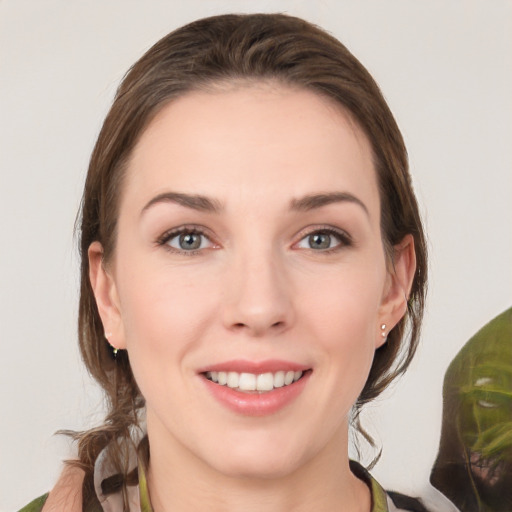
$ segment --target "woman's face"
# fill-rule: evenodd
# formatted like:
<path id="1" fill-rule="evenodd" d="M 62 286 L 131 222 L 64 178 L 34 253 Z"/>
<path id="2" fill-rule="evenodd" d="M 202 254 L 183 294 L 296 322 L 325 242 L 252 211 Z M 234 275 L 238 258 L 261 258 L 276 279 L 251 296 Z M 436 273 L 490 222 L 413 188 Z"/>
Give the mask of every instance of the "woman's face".
<path id="1" fill-rule="evenodd" d="M 92 279 L 105 328 L 112 333 L 110 343 L 128 351 L 133 372 L 147 404 L 147 419 L 152 453 L 165 453 L 183 463 L 193 460 L 228 475 L 261 476 L 284 475 L 308 463 L 347 451 L 347 415 L 365 384 L 376 348 L 382 343 L 381 324 L 393 327 L 403 313 L 403 291 L 388 272 L 380 231 L 380 200 L 369 143 L 361 130 L 342 110 L 312 92 L 263 83 L 221 91 L 188 93 L 162 109 L 143 134 L 132 155 L 121 196 L 116 252 L 105 271 L 98 263 L 102 248 L 94 243 L 90 251 Z"/>

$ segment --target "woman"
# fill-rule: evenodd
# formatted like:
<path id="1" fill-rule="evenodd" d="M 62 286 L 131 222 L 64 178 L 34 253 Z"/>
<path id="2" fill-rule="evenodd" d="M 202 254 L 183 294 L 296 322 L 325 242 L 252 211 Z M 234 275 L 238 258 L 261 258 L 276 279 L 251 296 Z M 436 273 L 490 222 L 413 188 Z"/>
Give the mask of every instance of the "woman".
<path id="1" fill-rule="evenodd" d="M 103 426 L 77 435 L 80 458 L 67 469 L 53 491 L 25 510 L 90 510 L 195 510 L 205 506 L 212 510 L 314 510 L 387 511 L 386 495 L 359 464 L 348 462 L 349 417 L 356 424 L 360 407 L 380 394 L 408 366 L 417 346 L 426 286 L 426 253 L 423 231 L 409 177 L 405 147 L 396 123 L 372 77 L 340 42 L 305 21 L 282 15 L 229 15 L 199 20 L 164 37 L 133 66 L 121 85 L 94 149 L 84 190 L 80 231 L 82 256 L 79 325 L 80 346 L 86 366 L 107 393 L 110 411 Z"/>

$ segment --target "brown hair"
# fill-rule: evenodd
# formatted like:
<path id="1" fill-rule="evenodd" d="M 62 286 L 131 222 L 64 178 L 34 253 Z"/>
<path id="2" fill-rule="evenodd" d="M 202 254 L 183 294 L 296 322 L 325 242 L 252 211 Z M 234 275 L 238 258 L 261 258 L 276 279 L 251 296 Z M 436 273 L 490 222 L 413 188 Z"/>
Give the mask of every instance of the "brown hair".
<path id="1" fill-rule="evenodd" d="M 316 92 L 343 106 L 363 129 L 372 147 L 380 191 L 382 236 L 388 257 L 392 263 L 394 246 L 408 234 L 413 235 L 417 261 L 417 268 L 408 303 L 408 313 L 389 334 L 387 342 L 377 350 L 368 380 L 355 406 L 357 426 L 360 408 L 381 393 L 391 381 L 406 370 L 414 354 L 418 341 L 426 291 L 427 259 L 425 241 L 417 204 L 410 180 L 406 149 L 398 127 L 375 81 L 355 57 L 336 39 L 317 27 L 301 19 L 280 14 L 255 14 L 251 15 L 225 15 L 201 19 L 172 32 L 154 45 L 129 71 L 122 82 L 102 128 L 92 155 L 85 185 L 80 217 L 81 285 L 79 312 L 79 339 L 82 356 L 89 371 L 105 391 L 109 411 L 103 426 L 78 435 L 80 463 L 90 478 L 97 454 L 113 439 L 128 440 L 144 402 L 133 376 L 127 353 L 121 350 L 115 361 L 106 341 L 89 279 L 88 248 L 93 241 L 100 241 L 104 249 L 104 258 L 107 262 L 115 249 L 118 204 L 128 160 L 139 138 L 157 112 L 167 103 L 189 91 L 238 80 L 271 80 Z M 119 472 L 126 475 L 122 458 L 117 451 Z"/>

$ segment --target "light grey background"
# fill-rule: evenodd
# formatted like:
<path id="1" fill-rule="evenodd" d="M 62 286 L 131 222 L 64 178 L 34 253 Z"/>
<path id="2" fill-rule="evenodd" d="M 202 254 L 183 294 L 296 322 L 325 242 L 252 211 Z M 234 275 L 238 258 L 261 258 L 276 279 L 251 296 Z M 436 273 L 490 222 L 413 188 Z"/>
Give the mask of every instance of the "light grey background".
<path id="1" fill-rule="evenodd" d="M 66 0 L 0 0 L 0 387 L 2 410 L 0 425 L 0 511 L 13 511 L 51 487 L 59 471 L 61 458 L 71 455 L 68 443 L 52 434 L 59 428 L 85 429 L 101 418 L 101 397 L 81 367 L 76 344 L 77 260 L 72 231 L 89 154 L 116 87 L 124 72 L 147 48 L 172 29 L 198 17 L 222 12 L 281 11 L 305 17 L 331 31 L 355 53 L 379 82 L 402 129 L 409 151 L 413 176 L 428 231 L 431 249 L 431 286 L 422 347 L 409 374 L 365 415 L 366 425 L 384 447 L 382 458 L 373 472 L 384 486 L 419 494 L 426 487 L 439 440 L 442 377 L 449 362 L 465 342 L 483 324 L 512 304 L 512 143 L 512 2 L 504 0 L 451 0 L 416 2 L 409 0 L 329 0 L 319 1 L 123 0 L 70 2 Z"/>

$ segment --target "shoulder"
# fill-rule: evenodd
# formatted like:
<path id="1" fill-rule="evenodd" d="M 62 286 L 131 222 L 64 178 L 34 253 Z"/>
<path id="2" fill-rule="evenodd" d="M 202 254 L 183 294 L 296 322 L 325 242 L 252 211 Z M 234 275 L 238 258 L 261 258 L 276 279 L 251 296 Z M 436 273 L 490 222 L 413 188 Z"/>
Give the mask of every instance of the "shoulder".
<path id="1" fill-rule="evenodd" d="M 84 472 L 76 466 L 66 465 L 63 470 L 55 486 L 49 494 L 48 493 L 34 500 L 24 507 L 18 512 L 61 512 L 65 510 L 68 512 L 82 512 L 82 488 L 84 477 Z"/>

